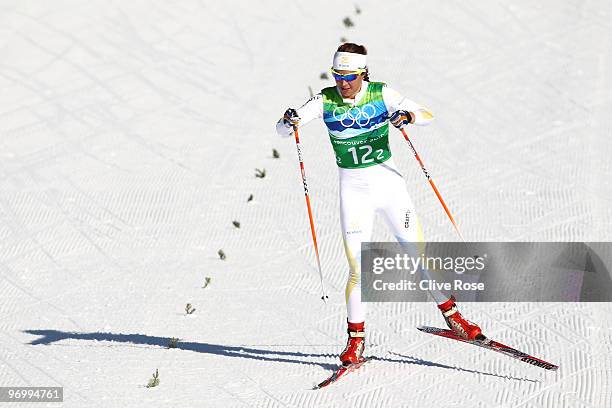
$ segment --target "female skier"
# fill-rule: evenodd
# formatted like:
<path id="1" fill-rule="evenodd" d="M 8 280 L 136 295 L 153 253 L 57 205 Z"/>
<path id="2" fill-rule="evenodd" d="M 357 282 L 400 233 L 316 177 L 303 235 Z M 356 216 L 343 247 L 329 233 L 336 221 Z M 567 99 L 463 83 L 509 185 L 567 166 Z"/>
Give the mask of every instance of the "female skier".
<path id="1" fill-rule="evenodd" d="M 337 85 L 323 89 L 298 109 L 288 108 L 275 127 L 281 136 L 293 135 L 294 128 L 300 127 L 315 119 L 322 119 L 327 127 L 339 170 L 340 216 L 345 251 L 349 265 L 349 274 L 345 293 L 346 297 L 348 330 L 348 343 L 339 357 L 343 364 L 355 363 L 361 360 L 364 351 L 366 306 L 361 300 L 361 243 L 370 241 L 375 212 L 381 212 L 399 243 L 411 243 L 423 241 L 422 234 L 412 201 L 406 189 L 404 181 L 392 158 L 388 142 L 389 121 L 398 129 L 410 124 L 422 126 L 429 124 L 433 119 L 432 113 L 425 108 L 407 99 L 381 82 L 370 82 L 366 59 L 367 52 L 364 46 L 347 42 L 339 47 L 334 55 L 332 73 Z M 477 325 L 463 318 L 458 310 L 453 297 L 449 297 L 438 291 L 430 291 L 450 328 L 464 338 L 474 339 L 482 332 Z"/>

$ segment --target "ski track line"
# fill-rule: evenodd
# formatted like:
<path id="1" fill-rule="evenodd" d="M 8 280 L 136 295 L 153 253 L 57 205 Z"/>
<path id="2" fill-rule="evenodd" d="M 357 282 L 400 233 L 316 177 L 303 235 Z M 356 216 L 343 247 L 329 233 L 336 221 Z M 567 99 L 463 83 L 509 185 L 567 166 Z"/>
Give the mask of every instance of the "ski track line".
<path id="1" fill-rule="evenodd" d="M 590 369 L 590 367 L 586 367 L 582 369 L 573 373 L 538 390 L 532 395 L 526 398 L 521 401 L 517 401 L 518 405 L 513 405 L 517 408 L 524 406 L 529 402 L 542 396 L 545 396 L 544 392 L 559 385 L 566 380 L 571 378 L 585 371 Z"/>
<path id="2" fill-rule="evenodd" d="M 24 375 L 20 372 L 18 368 L 10 364 L 7 359 L 1 356 L 0 355 L 0 359 L 3 363 L 7 367 L 18 377 L 22 380 L 22 384 L 26 384 L 31 385 L 30 380 L 28 380 L 28 377 Z M 4 379 L 3 383 L 8 383 L 6 379 Z M 1 350 L 5 352 L 5 349 Z"/>
<path id="3" fill-rule="evenodd" d="M 135 288 L 163 298 L 146 316 L 144 325 L 152 331 L 198 332 L 197 339 L 212 336 L 224 344 L 235 327 L 284 343 L 331 344 L 320 346 L 330 362 L 343 345 L 343 289 L 348 269 L 343 255 L 337 209 L 337 183 L 332 155 L 319 129 L 309 130 L 304 140 L 306 167 L 326 283 L 334 302 L 325 307 L 318 303 L 318 277 L 292 140 L 274 139 L 269 111 L 290 93 L 279 88 L 296 79 L 315 77 L 311 67 L 320 65 L 319 55 L 306 48 L 313 61 L 287 67 L 295 79 L 279 81 L 277 94 L 251 107 L 257 85 L 238 90 L 235 85 L 239 73 L 207 58 L 218 54 L 235 65 L 249 65 L 256 80 L 269 84 L 277 70 L 264 61 L 276 55 L 274 45 L 259 43 L 260 19 L 219 6 L 194 3 L 171 8 L 158 3 L 145 12 L 137 5 L 113 5 L 95 18 L 71 6 L 56 12 L 14 11 L 30 22 L 19 28 L 20 47 L 45 60 L 33 70 L 16 58 L 15 69 L 0 66 L 0 78 L 30 91 L 13 101 L 39 121 L 7 132 L 9 149 L 25 139 L 33 145 L 45 135 L 55 135 L 48 147 L 4 161 L 1 170 L 16 197 L 8 201 L 19 210 L 6 216 L 6 229 L 12 232 L 0 254 L 10 277 L 15 272 L 31 278 L 32 271 L 22 271 L 34 255 L 56 266 L 54 273 L 80 275 L 72 255 L 90 257 L 111 270 L 94 273 L 103 277 L 47 299 L 69 312 L 76 307 L 67 299 L 97 285 L 103 298 L 123 273 L 141 281 Z M 589 176 L 602 170 L 592 160 L 573 174 L 559 163 L 578 164 L 581 157 L 605 157 L 609 142 L 598 148 L 572 145 L 572 152 L 545 145 L 547 140 L 566 144 L 579 129 L 565 124 L 547 134 L 546 127 L 563 103 L 587 117 L 594 102 L 606 107 L 603 94 L 593 92 L 589 81 L 572 76 L 576 64 L 588 63 L 599 46 L 575 53 L 582 39 L 610 28 L 595 5 L 544 7 L 486 5 L 475 15 L 472 6 L 456 5 L 439 15 L 423 3 L 415 11 L 431 17 L 422 32 L 442 33 L 423 45 L 418 32 L 409 33 L 423 69 L 406 64 L 389 81 L 431 70 L 423 79 L 441 81 L 428 100 L 437 102 L 440 124 L 457 115 L 457 135 L 472 134 L 479 142 L 463 145 L 441 128 L 423 130 L 422 145 L 425 159 L 469 237 L 573 239 L 607 237 L 605 225 L 612 215 L 604 209 L 610 194 Z M 540 352 L 559 353 L 563 371 L 551 385 L 548 378 L 537 384 L 491 378 L 485 372 L 515 375 L 524 371 L 513 363 L 416 337 L 415 323 L 433 320 L 434 306 L 371 305 L 370 351 L 378 355 L 391 340 L 391 348 L 443 365 L 455 366 L 455 370 L 380 361 L 324 393 L 304 390 L 324 372 L 310 365 L 291 364 L 291 375 L 268 378 L 284 364 L 227 358 L 227 377 L 210 377 L 211 386 L 224 391 L 211 404 L 274 406 L 340 406 L 348 400 L 358 407 L 399 405 L 424 388 L 415 400 L 426 406 L 436 397 L 431 391 L 456 379 L 464 379 L 465 388 L 448 391 L 457 398 L 466 392 L 474 406 L 520 403 L 524 406 L 600 405 L 609 386 L 605 361 L 593 360 L 612 339 L 601 331 L 609 319 L 591 305 L 551 314 L 554 306 L 530 308 L 510 304 L 507 310 L 490 312 L 482 305 L 469 315 L 486 317 L 501 341 Z M 455 237 L 405 146 L 393 151 L 399 167 L 408 169 L 410 191 L 431 240 Z M 296 22 L 316 21 L 323 27 L 308 42 L 319 43 L 326 36 L 346 35 L 337 18 L 349 12 L 338 7 L 321 18 L 319 4 L 295 5 Z M 185 298 L 205 293 L 197 308 L 208 313 L 164 327 L 154 315 L 165 313 L 173 296 Z M 478 103 L 488 126 L 473 133 L 451 101 L 458 94 Z M 360 36 L 368 26 L 373 47 L 373 74 L 382 70 L 374 55 L 390 51 L 377 43 L 375 25 L 368 23 L 373 5 L 366 2 L 350 34 Z M 144 304 L 140 297 L 115 308 L 116 327 L 142 327 L 142 319 L 130 310 Z M 207 99 L 257 114 L 244 128 L 233 126 Z M 15 310 L 24 290 L 3 279 L 3 310 Z M 499 97 L 520 103 L 518 92 L 499 84 L 520 84 L 528 97 L 541 93 L 542 98 L 504 110 Z M 496 162 L 504 175 L 488 172 L 468 161 L 454 161 L 459 151 L 466 157 L 488 157 L 488 163 Z M 190 278 L 202 270 L 214 277 L 213 287 L 201 293 Z M 567 63 L 567 88 L 561 88 L 553 63 Z M 271 34 L 293 40 L 288 25 L 278 19 Z M 5 317 L 10 328 L 41 300 Z M 76 86 L 58 81 L 52 70 L 74 74 Z M 77 124 L 66 124 L 45 112 L 47 105 Z M 270 174 L 263 180 L 253 178 L 251 168 L 265 166 Z M 123 358 L 138 363 L 143 356 L 133 356 L 123 343 L 110 351 L 127 350 Z M 54 349 L 35 348 L 42 362 L 51 360 Z M 507 119 L 521 115 L 529 126 L 517 122 L 514 136 Z M 169 354 L 160 358 L 174 372 L 182 371 Z M 20 120 L 20 111 L 2 113 L 4 123 Z M 82 22 L 62 27 L 61 23 L 73 11 Z M 189 123 L 171 132 L 162 123 L 169 120 Z M 264 15 L 279 15 L 271 2 L 257 11 Z M 69 357 L 82 346 L 57 344 Z M 279 162 L 268 158 L 271 145 L 282 151 Z M 229 259 L 223 263 L 214 257 L 218 248 L 225 248 Z M 515 80 L 532 74 L 533 90 Z M 541 49 L 543 58 L 517 58 L 516 48 L 529 57 Z M 536 192 L 531 200 L 541 206 L 526 205 L 524 190 Z M 244 376 L 245 382 L 221 386 L 235 375 Z M 263 309 L 249 313 L 242 305 L 258 303 Z M 237 217 L 244 227 L 232 231 L 231 219 Z M 466 377 L 462 366 L 484 371 Z M 127 284 L 116 296 L 134 296 Z M 204 139 L 182 137 L 203 130 Z M 463 187 L 483 174 L 475 189 Z M 207 46 L 212 31 L 220 42 Z M 581 121 L 594 136 L 603 133 Z M 67 388 L 77 378 L 65 373 Z M 226 301 L 237 303 L 226 308 L 214 303 Z M 61 192 L 43 199 L 51 187 Z M 205 326 L 219 328 L 220 332 L 208 334 Z M 240 143 L 236 149 L 224 148 L 225 143 Z M 563 182 L 569 175 L 575 179 L 575 186 Z M 257 202 L 244 202 L 252 191 Z M 482 208 L 483 196 L 494 206 Z M 541 27 L 534 37 L 528 27 Z M 284 322 L 271 331 L 274 319 Z M 194 368 L 185 363 L 183 376 Z M 76 141 L 70 134 L 88 134 Z M 392 12 L 394 5 L 376 6 Z M 232 280 L 241 283 L 234 289 L 228 285 Z M 75 109 L 85 99 L 87 109 Z M 111 67 L 116 75 L 101 74 Z M 185 282 L 166 282 L 178 276 Z M 55 41 L 38 40 L 44 34 Z M 585 91 L 573 95 L 582 83 Z M 456 41 L 468 41 L 464 49 Z"/>
<path id="4" fill-rule="evenodd" d="M 31 292 L 25 289 L 21 286 L 11 280 L 3 273 L 0 276 L 1 276 L 3 280 L 10 283 L 14 287 L 18 289 L 25 294 L 30 297 L 41 303 L 45 303 L 60 314 L 60 316 L 64 318 L 71 323 L 80 330 L 82 330 L 82 328 L 75 320 L 71 318 L 67 311 L 60 307 L 42 298 L 35 295 Z"/>
<path id="5" fill-rule="evenodd" d="M 34 369 L 43 375 L 51 380 L 54 384 L 58 384 L 59 386 L 66 387 L 65 382 L 60 381 L 55 377 L 45 370 L 37 365 L 33 363 L 28 359 L 21 357 L 17 356 L 21 362 Z M 88 403 L 94 404 L 94 406 L 99 406 L 98 403 L 94 402 L 78 391 L 72 390 L 70 391 L 82 398 L 82 400 Z M 35 352 L 39 354 L 48 357 L 50 354 L 43 351 L 38 348 Z M 4 334 L 9 337 L 17 343 L 20 343 L 16 338 L 7 333 Z M 52 356 L 50 358 L 55 360 L 61 364 L 63 362 Z M 25 382 L 31 386 L 31 381 L 26 379 Z M 17 374 L 21 377 L 21 374 Z"/>
<path id="6" fill-rule="evenodd" d="M 466 354 L 465 358 L 457 362 L 453 365 L 448 365 L 444 363 L 450 357 L 456 355 L 457 351 L 450 347 L 444 347 L 433 342 L 415 345 L 413 348 L 418 348 L 418 351 L 429 353 L 426 347 L 431 346 L 440 349 L 446 348 L 445 354 L 436 353 L 436 359 L 440 363 L 434 362 L 434 365 L 439 364 L 443 366 L 439 368 L 451 369 L 456 372 L 453 376 L 466 371 L 476 375 L 476 381 L 484 375 L 487 376 L 491 375 L 498 376 L 489 372 L 482 372 L 477 369 L 465 369 L 461 367 L 468 363 L 475 368 L 479 364 L 467 360 L 473 360 L 477 358 L 475 355 Z M 413 381 L 415 377 L 423 378 L 424 383 L 430 384 L 426 379 L 431 373 L 431 367 L 427 364 L 423 364 L 422 367 L 416 367 L 410 370 L 410 374 L 403 378 L 401 373 L 395 376 L 395 379 L 388 381 L 382 381 L 372 376 L 370 382 L 376 381 L 380 383 L 373 388 L 397 386 L 404 383 Z M 509 362 L 502 360 L 495 360 L 499 363 L 500 367 L 496 367 L 496 372 L 501 372 L 508 371 Z M 511 376 L 500 374 L 499 376 L 507 379 L 512 378 Z M 411 357 L 415 361 L 419 361 L 419 358 Z M 496 384 L 491 383 L 491 387 L 496 387 Z M 468 352 L 469 348 L 464 350 Z M 432 387 L 437 385 L 433 383 Z M 400 372 L 405 370 L 399 369 Z M 422 393 L 425 393 L 425 389 Z"/>
<path id="7" fill-rule="evenodd" d="M 22 286 L 14 282 L 2 273 L 0 275 L 6 282 L 10 283 L 11 287 L 36 300 L 32 303 L 27 305 L 20 305 L 18 310 L 10 314 L 9 315 L 7 309 L 2 308 L 3 316 L 6 317 L 16 318 L 29 311 L 33 308 L 41 304 L 45 303 L 54 308 L 64 317 L 71 321 L 66 312 L 56 306 L 54 302 L 67 298 L 76 293 L 78 293 L 89 288 L 102 287 L 101 283 L 106 282 L 110 279 L 103 274 L 95 274 L 99 278 L 95 280 L 83 280 L 79 286 L 74 286 L 70 291 L 57 292 L 54 296 L 40 297 L 33 294 Z M 6 265 L 4 263 L 0 263 L 0 268 L 6 269 Z M 10 299 L 13 298 L 3 293 L 3 295 Z M 74 321 L 75 327 L 79 327 Z"/>
<path id="8" fill-rule="evenodd" d="M 414 349 L 415 348 L 417 347 L 421 347 L 424 345 L 420 344 L 422 345 L 415 345 Z M 504 364 L 504 365 L 508 365 L 511 363 L 506 363 L 508 364 Z M 449 353 L 449 354 L 452 353 L 452 351 Z M 432 343 L 431 341 L 428 343 Z M 415 372 L 413 375 L 416 374 Z M 448 353 L 447 355 L 445 356 L 448 356 Z M 439 357 L 439 354 L 438 355 Z"/>

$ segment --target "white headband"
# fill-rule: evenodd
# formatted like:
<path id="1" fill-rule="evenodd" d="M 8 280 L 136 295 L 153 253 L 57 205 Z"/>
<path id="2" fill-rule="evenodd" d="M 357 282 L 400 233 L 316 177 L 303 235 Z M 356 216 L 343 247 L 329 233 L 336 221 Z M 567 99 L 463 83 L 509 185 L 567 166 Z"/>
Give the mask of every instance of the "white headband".
<path id="1" fill-rule="evenodd" d="M 346 52 L 337 52 L 334 54 L 333 65 L 333 69 L 340 70 L 350 70 L 355 71 L 359 69 L 364 69 L 366 66 L 366 56 L 361 54 Z"/>

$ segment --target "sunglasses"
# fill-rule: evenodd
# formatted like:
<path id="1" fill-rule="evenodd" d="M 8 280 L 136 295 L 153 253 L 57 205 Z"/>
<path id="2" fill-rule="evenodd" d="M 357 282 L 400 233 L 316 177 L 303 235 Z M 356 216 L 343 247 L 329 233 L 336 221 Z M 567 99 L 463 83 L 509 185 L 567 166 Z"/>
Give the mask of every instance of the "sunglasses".
<path id="1" fill-rule="evenodd" d="M 341 81 L 343 80 L 349 82 L 354 81 L 361 74 L 366 71 L 364 69 L 360 69 L 356 71 L 351 72 L 347 74 L 342 74 L 332 68 L 331 72 L 333 76 L 336 81 Z"/>

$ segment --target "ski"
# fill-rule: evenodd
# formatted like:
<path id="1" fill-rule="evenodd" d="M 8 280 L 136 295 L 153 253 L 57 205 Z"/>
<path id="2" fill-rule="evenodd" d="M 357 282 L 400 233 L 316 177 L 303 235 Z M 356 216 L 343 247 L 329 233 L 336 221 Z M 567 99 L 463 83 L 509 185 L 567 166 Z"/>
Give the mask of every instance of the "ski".
<path id="1" fill-rule="evenodd" d="M 451 330 L 425 326 L 421 326 L 417 329 L 423 332 L 475 345 L 490 350 L 498 352 L 510 357 L 535 366 L 549 370 L 558 370 L 558 366 L 540 359 L 532 356 L 508 346 L 482 336 L 482 338 L 475 340 L 468 340 L 461 337 Z"/>
<path id="2" fill-rule="evenodd" d="M 331 384 L 336 382 L 347 374 L 358 369 L 359 368 L 368 361 L 371 359 L 369 358 L 362 358 L 359 362 L 351 364 L 345 365 L 341 365 L 326 379 L 317 385 L 313 388 L 314 390 L 323 388 L 328 386 Z"/>

